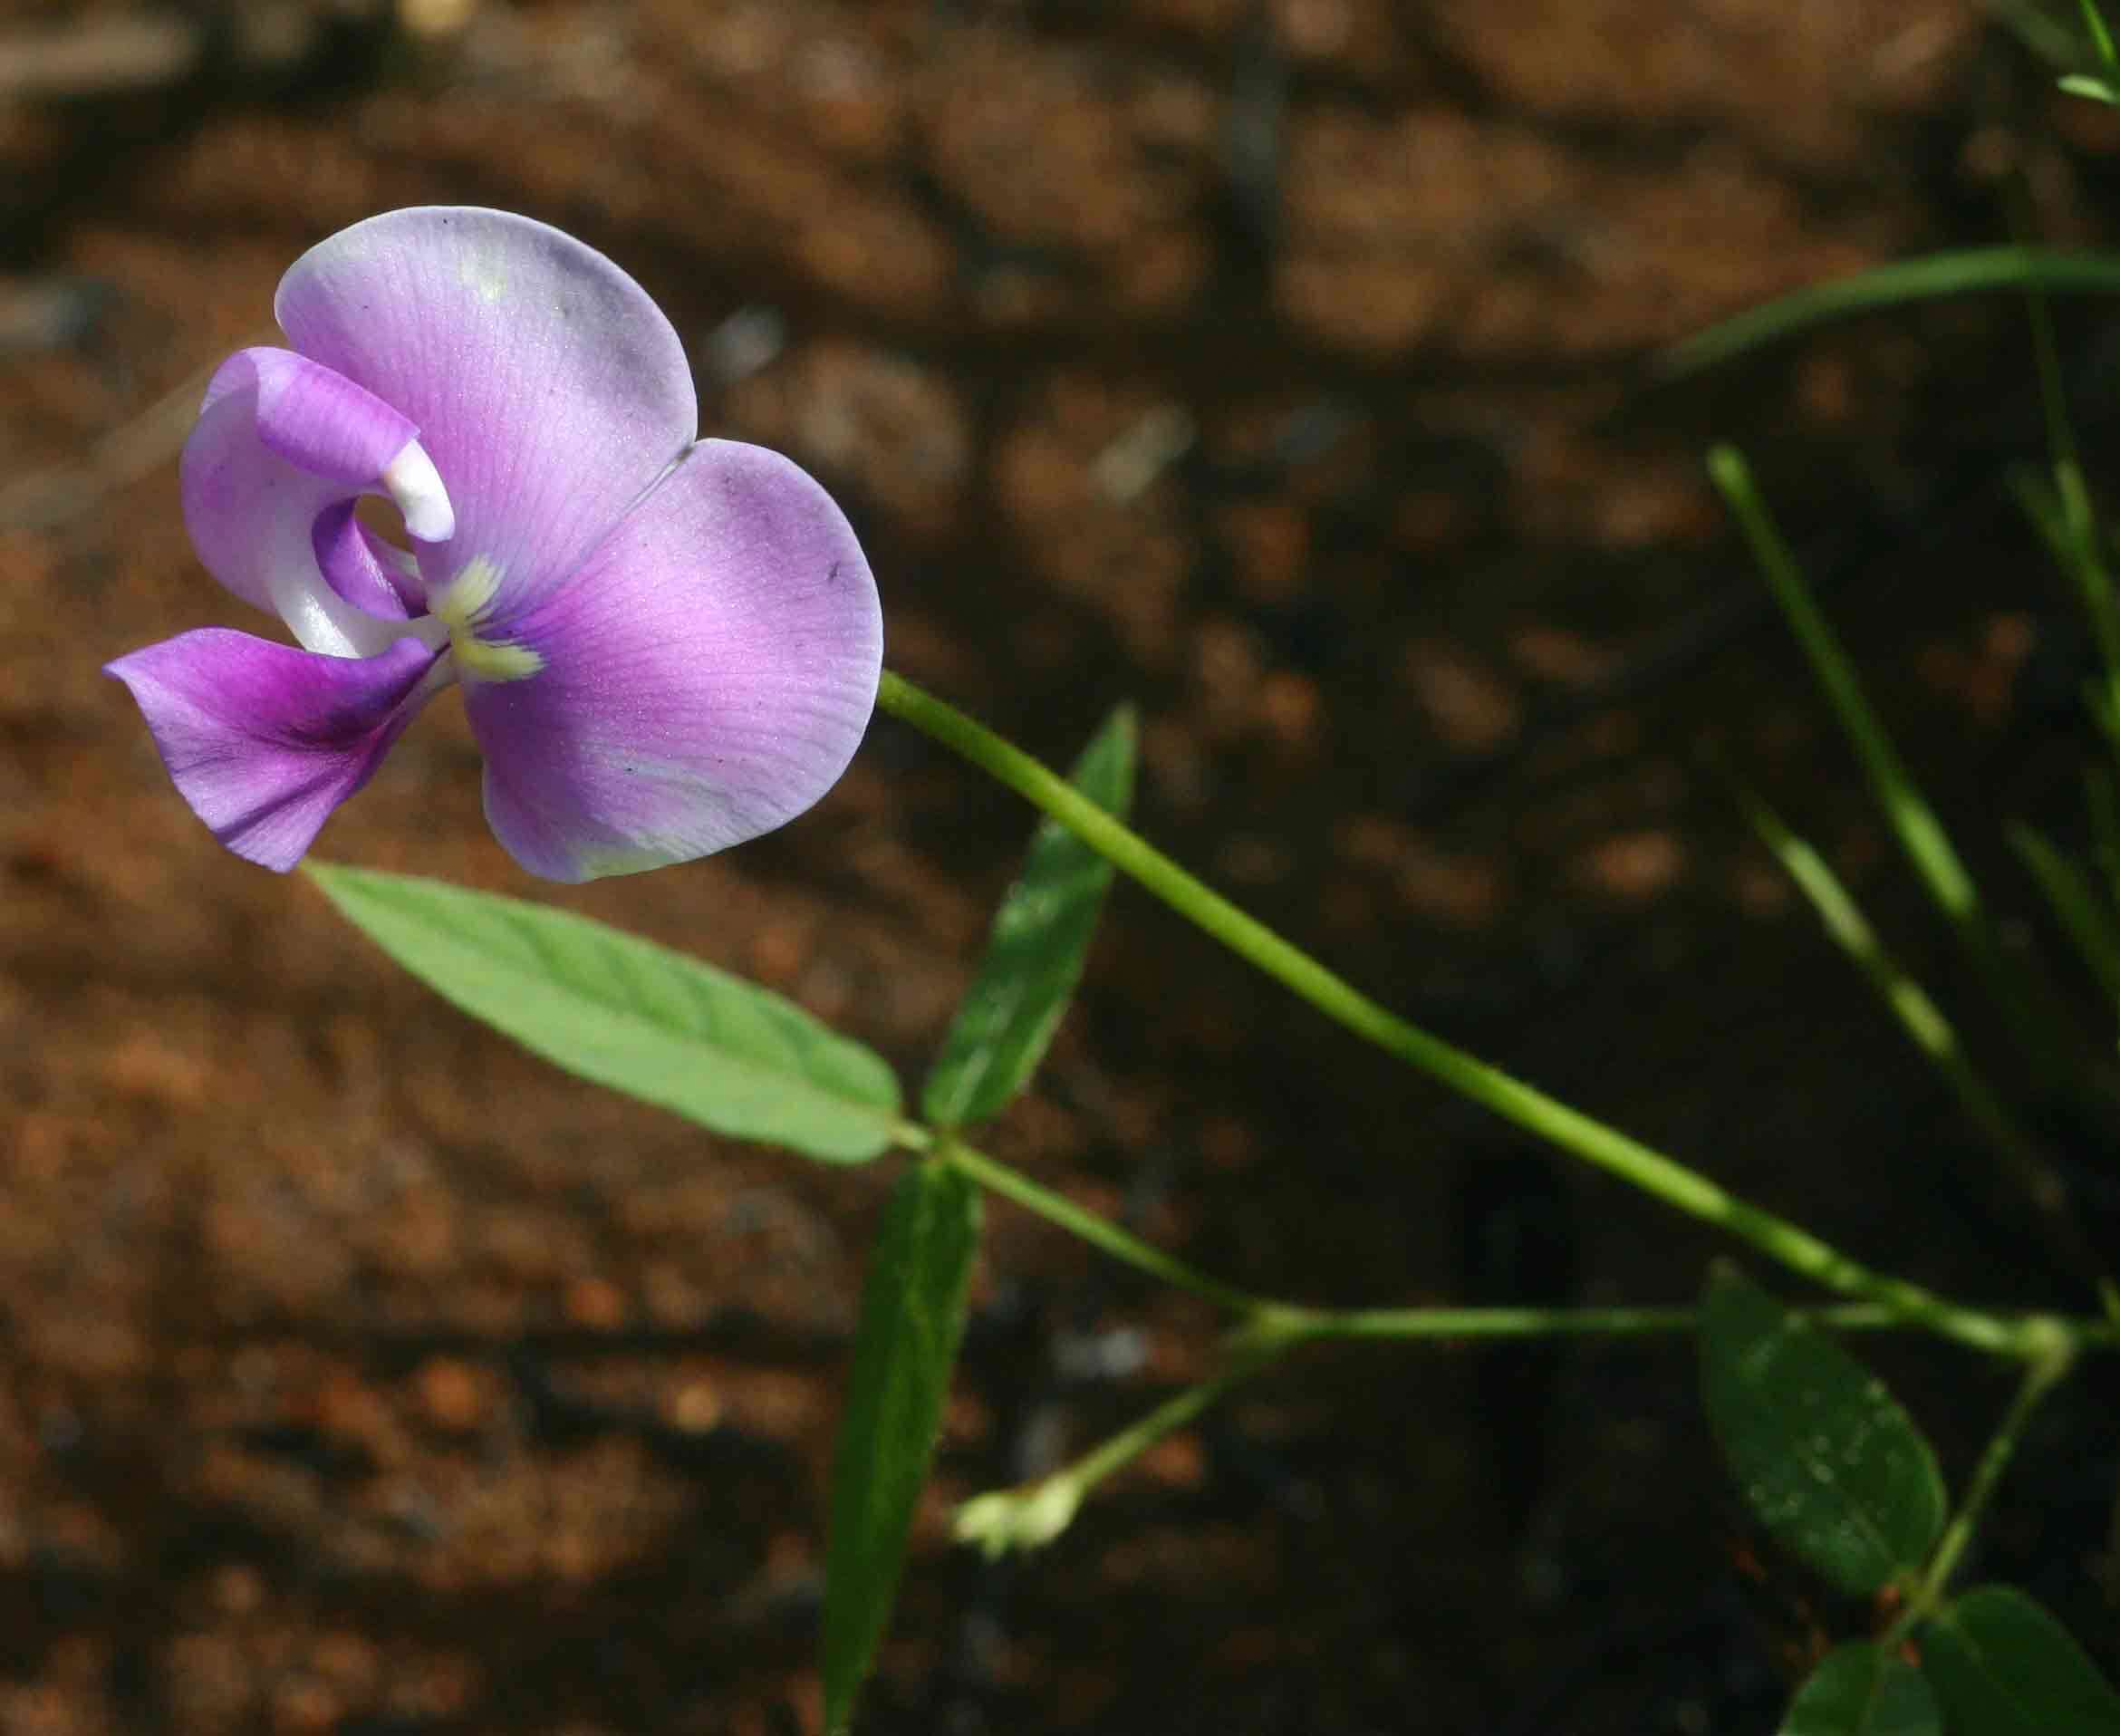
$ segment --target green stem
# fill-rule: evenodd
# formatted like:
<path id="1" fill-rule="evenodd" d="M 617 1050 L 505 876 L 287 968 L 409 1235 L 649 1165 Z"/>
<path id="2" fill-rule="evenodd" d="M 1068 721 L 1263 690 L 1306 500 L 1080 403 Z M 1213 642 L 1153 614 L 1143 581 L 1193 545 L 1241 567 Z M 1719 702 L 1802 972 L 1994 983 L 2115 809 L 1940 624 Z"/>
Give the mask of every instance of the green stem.
<path id="1" fill-rule="evenodd" d="M 1328 1308 L 1256 1295 L 1209 1275 L 950 1134 L 909 1123 L 899 1128 L 899 1143 L 950 1164 L 974 1181 L 1066 1230 L 1123 1263 L 1240 1316 L 1235 1343 L 1277 1349 L 1312 1340 L 1454 1340 L 1511 1337 L 1679 1335 L 1695 1328 L 1698 1312 L 1691 1307 L 1464 1307 Z M 1982 1349 L 2013 1355 L 2038 1334 L 2060 1330 L 2086 1349 L 2120 1345 L 2120 1324 L 2091 1319 L 1999 1314 L 1983 1316 L 1996 1331 Z M 1793 1311 L 1809 1319 L 1842 1330 L 1926 1329 L 1928 1323 L 1889 1303 L 1869 1301 Z"/>
<path id="2" fill-rule="evenodd" d="M 1403 1020 L 1218 894 L 1039 762 L 963 713 L 887 669 L 877 697 L 880 709 L 920 729 L 1031 802 L 1180 914 L 1344 1027 L 1525 1130 L 1633 1185 L 1666 1204 L 1741 1239 L 1769 1258 L 1826 1288 L 1890 1306 L 1944 1336 L 1983 1350 L 2011 1350 L 2013 1328 L 1977 1310 L 1955 1307 L 1911 1282 L 1878 1274 L 1795 1224 L 1739 1198 L 1699 1172 Z"/>
<path id="3" fill-rule="evenodd" d="M 1246 1316 L 1274 1314 L 1282 1307 L 1209 1276 L 950 1135 L 909 1127 L 901 1131 L 901 1142 L 932 1149 L 935 1155 L 978 1184 L 1022 1206 L 1138 1270 Z"/>
<path id="4" fill-rule="evenodd" d="M 1697 1328 L 1698 1309 L 1682 1307 L 1631 1307 L 1432 1308 L 1294 1309 L 1258 1336 L 1297 1339 L 1440 1340 L 1595 1336 L 1637 1336 L 1683 1335 Z M 1859 1303 L 1792 1311 L 1820 1324 L 1845 1330 L 1920 1329 L 1903 1315 L 1882 1305 Z"/>
<path id="5" fill-rule="evenodd" d="M 1290 1305 L 1238 1336 L 1248 1339 L 1456 1340 L 1510 1337 L 1678 1336 L 1694 1331 L 1699 1322 L 1698 1309 L 1689 1307 L 1633 1307 L 1312 1309 Z M 2112 1319 L 2019 1314 L 1987 1316 L 2004 1336 L 1982 1348 L 2018 1358 L 2032 1354 L 2029 1347 L 2060 1337 L 2082 1351 L 2120 1348 L 2120 1324 Z M 1791 1309 L 1791 1315 L 1842 1331 L 1924 1330 L 1927 1324 L 1888 1304 L 1855 1303 Z"/>
<path id="6" fill-rule="evenodd" d="M 2066 1333 L 2056 1332 L 2031 1355 L 2018 1392 L 1975 1469 L 1965 1496 L 1884 1642 L 1887 1647 L 1906 1637 L 1942 1601 L 1953 1574 L 2033 1414 L 2043 1398 L 2068 1374 L 2076 1345 Z"/>
<path id="7" fill-rule="evenodd" d="M 1230 1390 L 1260 1371 L 1283 1353 L 1278 1349 L 1240 1353 L 1219 1374 L 1184 1389 L 1057 1473 L 1085 1493 L 1168 1436 L 1190 1425 Z"/>
<path id="8" fill-rule="evenodd" d="M 1049 1542 L 1068 1526 L 1089 1491 L 1164 1439 L 1188 1426 L 1233 1388 L 1267 1367 L 1298 1341 L 1291 1338 L 1277 1343 L 1248 1345 L 1237 1351 L 1222 1371 L 1181 1391 L 1068 1465 L 1031 1484 L 985 1493 L 963 1504 L 952 1527 L 958 1540 L 977 1544 L 991 1559 L 1013 1548 L 1033 1548 Z"/>

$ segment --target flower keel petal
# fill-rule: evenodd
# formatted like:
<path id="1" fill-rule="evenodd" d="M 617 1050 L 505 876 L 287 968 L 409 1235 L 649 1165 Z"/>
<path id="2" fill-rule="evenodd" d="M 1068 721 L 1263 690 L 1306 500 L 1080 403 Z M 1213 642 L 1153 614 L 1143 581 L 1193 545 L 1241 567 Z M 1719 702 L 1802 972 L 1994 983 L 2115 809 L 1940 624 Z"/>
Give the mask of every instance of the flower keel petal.
<path id="1" fill-rule="evenodd" d="M 440 680 L 436 651 L 417 641 L 400 640 L 375 658 L 350 659 L 304 651 L 226 629 L 201 629 L 145 648 L 106 664 L 106 672 L 124 682 L 140 706 L 168 770 L 186 801 L 232 853 L 282 873 L 293 869 L 334 808 L 360 789 Z"/>
<path id="2" fill-rule="evenodd" d="M 754 446 L 702 442 L 626 517 L 564 587 L 531 610 L 498 609 L 492 629 L 544 660 L 536 674 L 500 684 L 465 680 L 469 717 L 487 757 L 486 807 L 496 834 L 526 869 L 572 882 L 695 858 L 774 829 L 814 804 L 838 778 L 859 744 L 873 706 L 881 666 L 882 624 L 875 583 L 850 526 L 822 487 L 786 458 Z"/>
<path id="3" fill-rule="evenodd" d="M 349 499 L 323 509 L 311 526 L 312 548 L 317 565 L 334 593 L 363 612 L 387 621 L 410 619 L 419 600 L 409 593 L 414 586 L 384 563 L 378 552 L 378 543 L 354 517 L 356 501 Z"/>
<path id="4" fill-rule="evenodd" d="M 201 560 L 223 584 L 252 604 L 278 613 L 306 648 L 348 658 L 373 655 L 409 632 L 433 632 L 406 624 L 407 605 L 383 603 L 380 620 L 364 606 L 382 594 L 352 582 L 343 595 L 319 566 L 320 555 L 337 546 L 338 525 L 319 526 L 319 519 L 361 492 L 383 487 L 383 471 L 419 446 L 406 432 L 412 425 L 361 389 L 287 352 L 255 350 L 242 352 L 217 371 L 181 458 L 180 489 L 186 524 Z"/>

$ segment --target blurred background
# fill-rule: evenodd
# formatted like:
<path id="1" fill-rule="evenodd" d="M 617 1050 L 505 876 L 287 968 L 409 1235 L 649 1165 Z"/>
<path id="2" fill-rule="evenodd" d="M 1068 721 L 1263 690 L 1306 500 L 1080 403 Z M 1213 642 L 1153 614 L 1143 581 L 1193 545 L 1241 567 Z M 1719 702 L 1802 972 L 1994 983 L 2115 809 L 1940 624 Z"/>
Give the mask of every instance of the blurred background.
<path id="1" fill-rule="evenodd" d="M 2049 1300 L 2034 1249 L 1942 1094 L 1794 899 L 1694 750 L 1713 741 L 1826 851 L 1980 1040 L 1986 1037 L 1702 475 L 1709 439 L 1746 444 L 1915 764 L 2006 911 L 2036 904 L 2000 853 L 1996 816 L 2073 811 L 2077 641 L 2000 471 L 2041 444 L 2023 310 L 2002 297 L 1873 318 L 1676 383 L 1658 352 L 1710 321 L 1802 284 L 1939 246 L 2107 236 L 2120 130 L 2026 49 L 2037 15 L 1939 0 L 202 0 L 75 5 L 0 0 L 0 1731 L 14 1733 L 813 1731 L 822 1492 L 869 1228 L 888 1177 L 738 1148 L 564 1078 L 449 1010 L 336 921 L 314 892 L 223 854 L 172 792 L 106 658 L 209 622 L 267 630 L 197 567 L 178 517 L 174 461 L 207 369 L 268 332 L 276 276 L 312 241 L 381 208 L 435 201 L 506 206 L 573 230 L 637 275 L 686 337 L 709 430 L 783 447 L 833 487 L 864 536 L 883 592 L 891 663 L 1062 761 L 1120 699 L 1143 708 L 1142 829 L 1386 1002 L 1883 1264 L 1996 1300 Z M 1215 1318 L 997 1204 L 955 1400 L 866 1727 L 879 1731 L 1764 1732 L 1819 1636 L 1865 1629 L 1750 1534 L 1710 1453 L 1682 1344 L 1319 1352 L 1278 1369 L 1130 1471 L 1044 1556 L 990 1567 L 946 1541 L 956 1500 L 1049 1469 L 1212 1365 Z M 997 1153 L 1237 1283 L 1319 1302 L 1685 1301 L 1715 1244 L 1370 1056 L 1123 884 L 1039 1091 L 992 1133 Z M 319 854 L 553 900 L 682 947 L 784 991 L 918 1074 L 941 1034 L 1032 822 L 1017 802 L 885 719 L 835 793 L 783 834 L 701 864 L 573 891 L 527 881 L 486 832 L 469 732 L 444 702 L 325 832 Z M 2029 1443 L 1984 1547 L 2107 1653 L 2106 1395 L 2088 1386 Z M 1963 1477 L 2002 1387 L 1946 1349 L 1870 1345 Z M 2114 355 L 2096 304 L 2063 309 L 2062 344 L 2093 460 L 2110 449 Z"/>

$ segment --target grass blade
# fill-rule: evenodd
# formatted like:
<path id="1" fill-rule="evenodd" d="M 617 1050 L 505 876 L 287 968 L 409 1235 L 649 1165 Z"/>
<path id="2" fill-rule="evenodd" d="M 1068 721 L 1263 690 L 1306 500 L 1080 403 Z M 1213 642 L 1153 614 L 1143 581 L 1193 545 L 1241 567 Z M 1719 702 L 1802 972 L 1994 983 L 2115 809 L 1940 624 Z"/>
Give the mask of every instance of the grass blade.
<path id="1" fill-rule="evenodd" d="M 1853 662 L 1819 610 L 1761 497 L 1741 453 L 1720 445 L 1709 456 L 1709 472 L 1738 520 L 1760 569 L 1867 776 L 1874 796 L 1913 870 L 1981 979 L 2029 1065 L 2048 1083 L 2057 1078 L 2067 1048 L 2066 1035 L 2042 1008 L 2035 988 L 1997 941 L 1985 915 L 1977 887 L 1934 810 L 1918 787 L 1868 699 Z"/>
<path id="2" fill-rule="evenodd" d="M 1702 371 L 1759 348 L 1836 320 L 1919 302 L 2001 290 L 2036 289 L 2052 294 L 2120 294 L 2120 254 L 2069 251 L 2038 246 L 2007 245 L 1943 253 L 1892 264 L 1798 290 L 1738 314 L 1667 348 L 1656 363 L 1659 376 L 1671 380 Z"/>
<path id="3" fill-rule="evenodd" d="M 1765 800 L 1739 782 L 1735 791 L 1758 836 L 1814 908 L 1830 937 L 1859 969 L 1913 1042 L 1942 1075 L 1967 1114 L 2014 1167 L 2038 1162 L 2029 1143 L 2018 1129 L 2002 1101 L 1963 1050 L 1952 1024 L 1922 986 L 1894 960 L 1850 892 L 1816 849 L 1791 831 Z"/>
<path id="4" fill-rule="evenodd" d="M 2108 998 L 2120 1008 L 2120 925 L 2096 895 L 2088 880 L 2077 864 L 2035 830 L 2019 825 L 2009 829 L 2009 843 L 2038 883 L 2086 967 L 2094 974 Z"/>

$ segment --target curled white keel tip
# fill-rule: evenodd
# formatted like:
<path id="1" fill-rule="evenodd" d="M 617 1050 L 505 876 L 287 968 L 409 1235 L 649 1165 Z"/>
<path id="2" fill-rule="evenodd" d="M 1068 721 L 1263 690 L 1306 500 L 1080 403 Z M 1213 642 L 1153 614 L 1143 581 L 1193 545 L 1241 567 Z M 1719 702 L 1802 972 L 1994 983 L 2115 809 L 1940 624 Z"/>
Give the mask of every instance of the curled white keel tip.
<path id="1" fill-rule="evenodd" d="M 381 471 L 381 480 L 402 515 L 408 535 L 425 544 L 448 542 L 455 534 L 454 509 L 432 460 L 416 439 L 408 443 Z"/>

